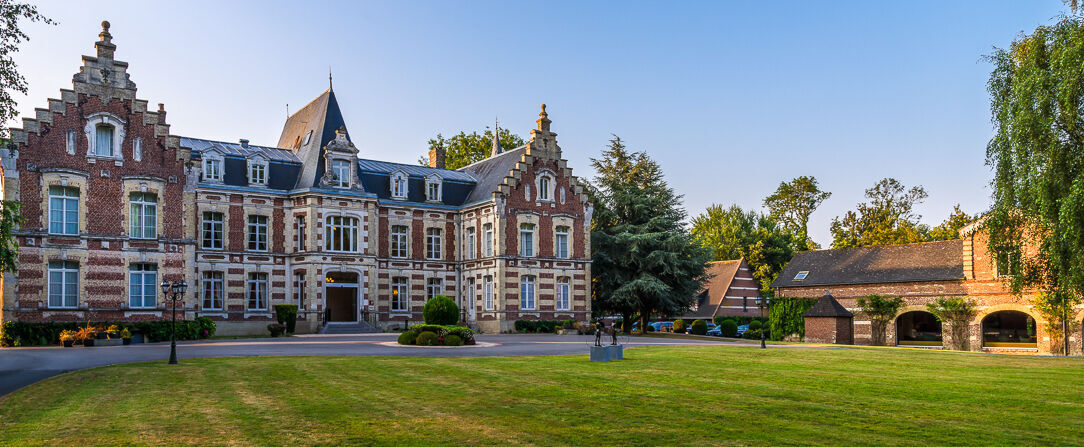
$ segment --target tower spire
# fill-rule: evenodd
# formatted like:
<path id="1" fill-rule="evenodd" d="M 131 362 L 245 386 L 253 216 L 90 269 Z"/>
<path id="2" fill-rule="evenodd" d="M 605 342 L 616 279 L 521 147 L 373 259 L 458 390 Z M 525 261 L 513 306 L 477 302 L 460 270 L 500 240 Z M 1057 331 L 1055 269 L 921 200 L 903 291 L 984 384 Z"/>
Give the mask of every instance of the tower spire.
<path id="1" fill-rule="evenodd" d="M 495 156 L 503 152 L 503 149 L 500 144 L 499 139 L 499 120 L 495 117 L 495 125 L 493 133 L 492 146 L 491 156 Z"/>
<path id="2" fill-rule="evenodd" d="M 329 66 L 329 90 L 333 90 L 332 77 L 332 70 L 330 64 Z"/>

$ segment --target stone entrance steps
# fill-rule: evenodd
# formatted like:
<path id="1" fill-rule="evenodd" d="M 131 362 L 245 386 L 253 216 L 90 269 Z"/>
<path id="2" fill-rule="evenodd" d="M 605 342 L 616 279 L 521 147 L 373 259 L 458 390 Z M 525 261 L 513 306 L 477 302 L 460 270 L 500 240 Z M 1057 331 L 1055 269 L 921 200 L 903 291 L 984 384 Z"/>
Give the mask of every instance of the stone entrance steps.
<path id="1" fill-rule="evenodd" d="M 320 334 L 353 334 L 376 333 L 380 333 L 381 331 L 365 321 L 361 321 L 357 323 L 342 324 L 344 323 L 330 323 L 323 326 L 319 331 Z"/>

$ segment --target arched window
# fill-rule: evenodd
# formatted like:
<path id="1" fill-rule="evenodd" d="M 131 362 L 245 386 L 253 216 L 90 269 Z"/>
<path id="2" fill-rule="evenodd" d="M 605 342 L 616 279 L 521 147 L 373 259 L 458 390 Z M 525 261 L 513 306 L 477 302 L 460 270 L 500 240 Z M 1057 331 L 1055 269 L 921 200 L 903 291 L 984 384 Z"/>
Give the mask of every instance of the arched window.
<path id="1" fill-rule="evenodd" d="M 346 216 L 328 216 L 326 224 L 326 248 L 328 251 L 357 252 L 357 232 L 359 227 L 357 218 Z"/>
<path id="2" fill-rule="evenodd" d="M 537 175 L 535 184 L 537 191 L 537 201 L 548 201 L 552 202 L 554 199 L 555 188 L 556 184 L 554 175 L 549 170 L 544 170 Z"/>
<path id="3" fill-rule="evenodd" d="M 983 340 L 983 347 L 1037 348 L 1036 323 L 1031 316 L 1023 312 L 1009 310 L 996 312 L 985 317 L 982 322 Z"/>
<path id="4" fill-rule="evenodd" d="M 124 120 L 113 114 L 106 112 L 97 112 L 87 116 L 84 132 L 88 141 L 87 156 L 92 157 L 123 159 L 121 145 L 125 138 Z"/>
<path id="5" fill-rule="evenodd" d="M 902 314 L 896 320 L 896 326 L 897 344 L 903 346 L 942 346 L 942 324 L 933 314 L 923 311 L 914 311 Z"/>
<path id="6" fill-rule="evenodd" d="M 113 157 L 113 148 L 114 126 L 107 124 L 100 124 L 95 127 L 95 155 L 105 157 Z"/>

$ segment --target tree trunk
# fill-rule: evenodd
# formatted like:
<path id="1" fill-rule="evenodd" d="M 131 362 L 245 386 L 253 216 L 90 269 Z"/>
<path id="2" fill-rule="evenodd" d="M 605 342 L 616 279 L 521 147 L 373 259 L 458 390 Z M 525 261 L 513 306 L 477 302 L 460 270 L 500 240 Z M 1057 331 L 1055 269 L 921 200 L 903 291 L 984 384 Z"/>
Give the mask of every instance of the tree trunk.
<path id="1" fill-rule="evenodd" d="M 640 315 L 640 323 L 641 335 L 646 334 L 646 329 L 650 316 L 650 312 L 642 308 Z"/>
<path id="2" fill-rule="evenodd" d="M 871 345 L 878 346 L 884 346 L 886 337 L 885 330 L 886 332 L 886 322 L 882 320 L 871 320 Z"/>
<path id="3" fill-rule="evenodd" d="M 629 311 L 622 311 L 621 316 L 622 314 L 622 330 L 626 333 L 631 333 L 632 321 L 632 313 Z"/>

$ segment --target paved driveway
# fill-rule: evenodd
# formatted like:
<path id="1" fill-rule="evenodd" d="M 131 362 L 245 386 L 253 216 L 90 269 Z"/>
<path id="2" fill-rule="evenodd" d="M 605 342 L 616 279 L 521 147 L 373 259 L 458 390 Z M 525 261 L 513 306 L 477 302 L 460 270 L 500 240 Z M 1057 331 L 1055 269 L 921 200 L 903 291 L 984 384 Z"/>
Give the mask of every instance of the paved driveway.
<path id="1" fill-rule="evenodd" d="M 381 343 L 396 341 L 397 334 L 365 334 L 361 335 L 301 335 L 292 337 L 184 342 L 178 343 L 178 357 L 182 363 L 185 358 L 208 357 L 330 355 L 369 356 L 479 357 L 484 356 L 526 356 L 587 354 L 594 336 L 564 336 L 537 334 L 525 335 L 478 335 L 477 341 L 497 344 L 491 347 L 443 348 L 385 346 Z M 0 348 L 0 396 L 46 378 L 69 371 L 115 364 L 158 360 L 166 363 L 169 355 L 169 343 L 153 343 L 124 346 L 73 348 L 49 347 Z M 636 338 L 622 337 L 621 342 L 628 346 L 673 345 L 712 345 L 759 346 L 750 344 L 699 339 Z"/>

